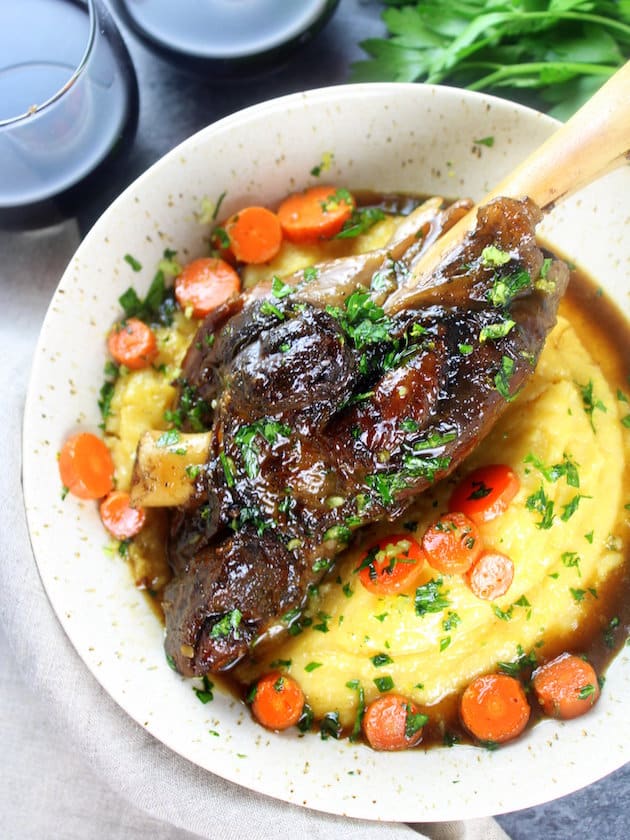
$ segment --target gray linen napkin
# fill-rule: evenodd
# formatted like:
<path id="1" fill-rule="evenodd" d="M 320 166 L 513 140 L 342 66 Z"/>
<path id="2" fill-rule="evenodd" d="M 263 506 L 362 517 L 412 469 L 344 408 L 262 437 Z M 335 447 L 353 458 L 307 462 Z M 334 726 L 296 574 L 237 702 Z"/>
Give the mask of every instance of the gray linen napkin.
<path id="1" fill-rule="evenodd" d="M 2 447 L 0 533 L 0 642 L 5 653 L 0 668 L 0 739 L 3 745 L 0 767 L 0 836 L 19 840 L 47 838 L 74 840 L 85 838 L 179 840 L 196 836 L 212 840 L 245 837 L 255 840 L 307 837 L 311 840 L 402 840 L 426 836 L 439 840 L 501 840 L 507 836 L 493 819 L 416 826 L 376 823 L 331 816 L 288 805 L 235 786 L 181 759 L 143 730 L 114 703 L 86 669 L 54 616 L 40 581 L 29 542 L 21 491 L 21 422 L 31 362 L 39 330 L 51 295 L 80 238 L 75 225 L 72 221 L 44 231 L 15 234 L 0 233 L 0 313 L 2 360 L 0 367 L 0 423 Z"/>

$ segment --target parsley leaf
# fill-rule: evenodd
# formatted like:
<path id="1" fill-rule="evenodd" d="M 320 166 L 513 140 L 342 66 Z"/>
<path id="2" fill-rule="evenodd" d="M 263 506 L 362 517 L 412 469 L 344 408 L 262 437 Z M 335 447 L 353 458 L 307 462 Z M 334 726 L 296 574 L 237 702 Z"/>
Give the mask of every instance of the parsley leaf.
<path id="1" fill-rule="evenodd" d="M 450 606 L 450 602 L 447 599 L 448 591 L 443 591 L 443 578 L 432 579 L 427 583 L 417 588 L 415 595 L 414 603 L 416 615 L 421 617 L 428 613 L 434 613 L 441 612 Z"/>
<path id="2" fill-rule="evenodd" d="M 360 43 L 368 58 L 352 65 L 351 81 L 419 81 L 465 85 L 470 89 L 500 93 L 547 111 L 546 103 L 552 103 L 552 116 L 565 120 L 623 63 L 630 51 L 630 19 L 627 2 L 612 3 L 606 0 L 551 0 L 547 2 L 515 2 L 511 0 L 474 0 L 446 3 L 441 0 L 389 0 L 382 16 L 389 37 L 371 38 Z M 473 141 L 491 147 L 491 137 Z"/>
<path id="3" fill-rule="evenodd" d="M 589 382 L 584 385 L 577 383 L 576 384 L 580 391 L 582 399 L 583 408 L 588 417 L 593 432 L 596 432 L 593 415 L 595 410 L 599 410 L 605 413 L 607 409 L 604 403 L 600 400 L 595 398 L 593 392 L 593 383 L 591 379 Z"/>

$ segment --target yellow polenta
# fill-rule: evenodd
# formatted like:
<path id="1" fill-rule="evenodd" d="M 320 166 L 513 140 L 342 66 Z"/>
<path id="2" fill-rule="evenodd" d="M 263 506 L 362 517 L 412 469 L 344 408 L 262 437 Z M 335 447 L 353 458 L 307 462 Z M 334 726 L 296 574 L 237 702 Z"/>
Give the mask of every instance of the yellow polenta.
<path id="1" fill-rule="evenodd" d="M 414 595 L 378 596 L 364 589 L 354 571 L 361 558 L 361 547 L 351 550 L 308 607 L 312 623 L 257 664 L 256 671 L 265 672 L 273 659 L 299 681 L 317 718 L 336 710 L 345 726 L 353 723 L 357 705 L 356 680 L 362 685 L 367 703 L 380 694 L 375 680 L 387 678 L 386 685 L 426 706 L 432 705 L 467 685 L 476 675 L 494 670 L 499 661 L 512 661 L 554 639 L 568 638 L 585 616 L 604 579 L 623 559 L 617 512 L 623 507 L 624 444 L 615 395 L 567 321 L 561 318 L 549 338 L 533 379 L 478 449 L 458 471 L 459 476 L 482 464 L 508 463 L 522 480 L 519 493 L 506 513 L 480 528 L 485 544 L 511 556 L 515 566 L 514 582 L 505 596 L 491 603 L 473 596 L 461 576 L 441 576 L 427 566 L 425 584 L 433 580 L 448 605 L 438 612 L 416 613 Z M 416 535 L 420 540 L 425 527 L 445 509 L 455 481 L 449 479 L 423 496 L 404 520 L 417 522 Z M 578 465 L 579 487 L 568 485 L 565 475 L 549 481 L 535 464 L 545 467 L 563 463 L 567 457 Z M 553 518 L 545 524 L 532 499 L 541 498 L 541 489 Z M 595 408 L 591 415 L 584 410 L 583 387 L 591 384 Z M 389 525 L 379 533 L 401 533 L 401 526 Z"/>

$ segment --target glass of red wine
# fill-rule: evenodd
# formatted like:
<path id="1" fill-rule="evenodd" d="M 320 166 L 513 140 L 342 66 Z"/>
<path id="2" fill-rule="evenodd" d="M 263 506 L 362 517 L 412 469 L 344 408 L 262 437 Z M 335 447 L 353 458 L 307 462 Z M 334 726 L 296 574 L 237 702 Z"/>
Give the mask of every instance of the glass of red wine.
<path id="1" fill-rule="evenodd" d="M 111 159 L 130 145 L 135 134 L 138 114 L 138 91 L 136 77 L 130 57 L 111 16 L 101 0 L 21 0 L 3 4 L 0 13 L 0 227 L 9 228 L 31 227 L 59 216 L 71 196 L 97 171 L 107 166 Z"/>

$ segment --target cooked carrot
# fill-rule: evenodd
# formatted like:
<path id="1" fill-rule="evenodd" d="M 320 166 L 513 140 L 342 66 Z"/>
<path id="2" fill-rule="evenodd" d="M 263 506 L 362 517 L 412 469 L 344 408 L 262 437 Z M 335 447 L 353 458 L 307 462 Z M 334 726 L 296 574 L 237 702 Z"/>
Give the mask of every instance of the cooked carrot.
<path id="1" fill-rule="evenodd" d="M 482 540 L 476 526 L 467 516 L 459 512 L 452 512 L 440 516 L 426 531 L 423 537 L 422 546 L 429 564 L 435 569 L 445 574 L 464 574 L 479 557 L 483 549 Z"/>
<path id="2" fill-rule="evenodd" d="M 505 594 L 511 585 L 514 574 L 514 563 L 508 556 L 496 551 L 483 551 L 479 558 L 469 570 L 466 576 L 467 583 L 474 595 L 481 599 L 488 600 L 493 600 Z"/>
<path id="3" fill-rule="evenodd" d="M 380 540 L 365 553 L 356 569 L 360 581 L 365 588 L 376 594 L 392 594 L 413 589 L 419 582 L 425 562 L 424 554 L 418 542 L 408 535 L 396 534 Z"/>
<path id="4" fill-rule="evenodd" d="M 422 739 L 423 727 L 427 720 L 427 716 L 421 713 L 418 708 L 413 702 L 401 695 L 393 693 L 389 693 L 380 696 L 367 706 L 362 722 L 363 730 L 368 743 L 373 749 L 381 751 L 392 751 L 403 750 L 417 745 Z"/>
<path id="5" fill-rule="evenodd" d="M 124 540 L 136 536 L 143 528 L 146 518 L 146 514 L 143 508 L 131 506 L 129 493 L 118 490 L 112 490 L 101 503 L 99 509 L 102 522 L 106 529 L 118 540 Z"/>
<path id="6" fill-rule="evenodd" d="M 467 686 L 460 699 L 460 716 L 464 725 L 476 739 L 483 742 L 502 743 L 518 736 L 524 729 L 529 719 L 531 711 L 522 685 L 519 680 L 506 674 L 493 673 L 478 677 Z"/>
<path id="7" fill-rule="evenodd" d="M 64 442 L 59 455 L 59 470 L 62 483 L 69 492 L 82 499 L 96 499 L 105 496 L 113 487 L 114 466 L 110 452 L 103 440 L 95 435 L 85 432 L 73 435 Z"/>
<path id="8" fill-rule="evenodd" d="M 556 718 L 569 719 L 582 715 L 592 707 L 600 695 L 600 690 L 596 672 L 590 663 L 576 655 L 564 653 L 535 670 L 532 676 L 532 685 L 538 701 L 545 714 Z"/>
<path id="9" fill-rule="evenodd" d="M 494 519 L 506 510 L 519 490 L 520 482 L 515 472 L 507 464 L 493 464 L 478 468 L 468 475 L 455 489 L 450 499 L 449 506 L 449 511 L 460 511 L 466 515 L 473 521 L 478 524 Z"/>
<path id="10" fill-rule="evenodd" d="M 229 239 L 231 250 L 238 261 L 251 264 L 259 264 L 267 262 L 274 258 L 279 251 L 282 241 L 282 229 L 277 215 L 269 209 L 259 206 L 249 206 L 234 214 L 224 225 L 224 229 Z"/>
<path id="11" fill-rule="evenodd" d="M 191 309 L 194 318 L 203 318 L 231 297 L 240 291 L 240 278 L 236 271 L 224 260 L 212 257 L 195 259 L 185 266 L 182 272 L 175 280 L 175 295 L 180 306 L 185 310 Z"/>
<path id="12" fill-rule="evenodd" d="M 296 243 L 311 243 L 323 239 L 328 239 L 336 235 L 351 216 L 355 206 L 354 199 L 346 189 L 338 189 L 333 186 L 316 186 L 299 193 L 292 194 L 280 204 L 277 213 L 285 238 Z"/>
<path id="13" fill-rule="evenodd" d="M 154 360 L 158 353 L 156 337 L 152 329 L 142 321 L 134 317 L 130 317 L 124 321 L 117 323 L 109 334 L 107 341 L 107 346 L 110 354 L 117 363 L 133 370 L 138 370 L 149 366 Z"/>
<path id="14" fill-rule="evenodd" d="M 274 670 L 260 678 L 255 687 L 252 705 L 252 711 L 259 723 L 271 730 L 284 730 L 296 724 L 300 717 L 304 708 L 305 699 L 303 691 L 294 678 Z"/>

